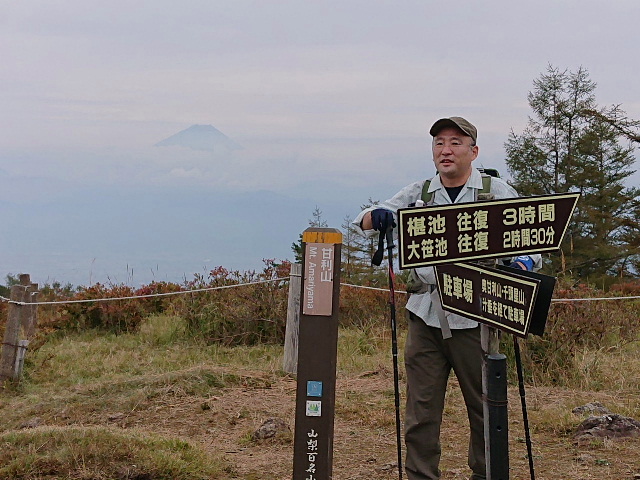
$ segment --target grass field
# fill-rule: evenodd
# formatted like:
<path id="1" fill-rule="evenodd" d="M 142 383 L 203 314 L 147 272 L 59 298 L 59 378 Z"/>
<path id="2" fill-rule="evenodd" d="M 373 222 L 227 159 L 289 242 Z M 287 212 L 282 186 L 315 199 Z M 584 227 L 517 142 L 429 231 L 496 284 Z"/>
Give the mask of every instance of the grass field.
<path id="1" fill-rule="evenodd" d="M 89 331 L 53 335 L 27 356 L 24 380 L 0 393 L 0 479 L 226 479 L 291 479 L 293 448 L 292 435 L 282 435 L 274 440 L 255 442 L 251 435 L 267 418 L 278 417 L 294 428 L 295 378 L 282 372 L 282 346 L 225 347 L 205 344 L 186 334 L 184 322 L 179 317 L 162 315 L 147 317 L 137 332 L 118 335 Z M 575 352 L 575 371 L 562 382 L 528 383 L 527 392 L 537 478 L 541 480 L 574 479 L 635 479 L 640 475 L 640 438 L 618 440 L 600 439 L 578 444 L 572 434 L 583 418 L 571 412 L 574 407 L 598 400 L 613 412 L 640 419 L 640 345 L 636 340 L 615 348 L 583 349 Z M 341 328 L 339 343 L 334 452 L 334 480 L 397 478 L 390 334 L 384 327 L 363 329 Z M 467 421 L 460 391 L 451 379 L 443 428 L 443 479 L 463 479 L 470 475 L 466 466 Z M 513 384 L 509 389 L 511 480 L 529 478 L 518 390 Z M 400 330 L 401 351 L 405 332 Z"/>

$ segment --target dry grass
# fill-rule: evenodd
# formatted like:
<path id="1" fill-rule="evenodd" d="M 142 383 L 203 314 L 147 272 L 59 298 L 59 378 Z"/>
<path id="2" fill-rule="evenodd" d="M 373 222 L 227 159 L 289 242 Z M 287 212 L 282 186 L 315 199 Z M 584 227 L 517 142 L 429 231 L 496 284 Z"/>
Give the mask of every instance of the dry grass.
<path id="1" fill-rule="evenodd" d="M 46 426 L 27 430 L 6 432 L 0 435 L 0 441 L 5 446 L 0 453 L 0 478 L 121 479 L 159 478 L 182 480 L 201 478 L 225 478 L 226 473 L 221 459 L 205 452 L 202 448 L 182 440 L 161 437 L 128 429 L 81 426 L 66 427 Z"/>
<path id="2" fill-rule="evenodd" d="M 291 478 L 293 448 L 290 435 L 257 444 L 249 436 L 267 417 L 282 417 L 293 429 L 296 381 L 280 371 L 282 355 L 280 346 L 267 346 L 227 348 L 195 343 L 184 334 L 184 324 L 176 317 L 151 317 L 137 334 L 103 335 L 87 332 L 46 341 L 37 351 L 29 352 L 24 382 L 3 392 L 0 398 L 0 442 L 4 456 L 0 458 L 0 478 L 38 479 L 43 478 L 230 478 L 278 480 Z M 640 440 L 595 441 L 585 446 L 575 443 L 571 434 L 582 419 L 570 412 L 574 407 L 597 400 L 616 413 L 640 418 L 638 391 L 640 347 L 631 343 L 623 348 L 580 353 L 575 359 L 584 389 L 528 385 L 527 394 L 538 480 L 577 479 L 633 479 L 640 471 Z M 340 331 L 334 450 L 334 476 L 336 480 L 397 478 L 393 386 L 389 331 L 369 327 L 366 331 L 345 328 Z M 443 479 L 467 479 L 466 456 L 467 430 L 465 409 L 454 378 L 449 388 L 443 427 Z M 518 388 L 509 387 L 511 480 L 529 479 Z M 76 449 L 66 449 L 65 444 L 82 444 L 83 439 L 95 439 Z M 201 460 L 215 465 L 212 471 L 203 470 Z M 172 467 L 183 473 L 166 473 Z M 162 464 L 161 456 L 173 459 Z M 400 352 L 404 345 L 401 331 Z"/>

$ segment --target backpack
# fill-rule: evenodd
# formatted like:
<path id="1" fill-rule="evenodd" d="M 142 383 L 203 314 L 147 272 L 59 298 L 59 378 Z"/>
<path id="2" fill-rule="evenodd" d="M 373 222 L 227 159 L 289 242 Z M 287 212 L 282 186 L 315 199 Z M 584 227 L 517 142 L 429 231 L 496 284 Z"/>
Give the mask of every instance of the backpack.
<path id="1" fill-rule="evenodd" d="M 482 180 L 483 186 L 477 195 L 476 201 L 492 200 L 495 198 L 491 191 L 491 177 L 500 177 L 496 169 L 479 169 L 482 175 Z M 406 287 L 406 291 L 409 293 L 425 293 L 429 291 L 429 285 L 423 283 L 418 276 L 414 268 L 410 270 L 410 272 Z M 428 192 L 431 180 L 427 179 L 424 184 L 422 189 L 421 198 L 425 205 L 431 205 L 433 194 L 433 192 Z"/>

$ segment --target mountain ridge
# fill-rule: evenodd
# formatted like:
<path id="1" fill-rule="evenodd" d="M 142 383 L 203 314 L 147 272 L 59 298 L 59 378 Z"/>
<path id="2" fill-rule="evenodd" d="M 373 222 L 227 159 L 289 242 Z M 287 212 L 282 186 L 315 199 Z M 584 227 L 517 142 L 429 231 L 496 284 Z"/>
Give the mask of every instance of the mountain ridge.
<path id="1" fill-rule="evenodd" d="M 212 125 L 208 125 L 194 124 L 187 128 L 156 143 L 154 146 L 159 147 L 166 147 L 175 146 L 203 151 L 210 151 L 216 153 L 227 153 L 234 150 L 242 149 L 242 146 L 238 144 Z"/>

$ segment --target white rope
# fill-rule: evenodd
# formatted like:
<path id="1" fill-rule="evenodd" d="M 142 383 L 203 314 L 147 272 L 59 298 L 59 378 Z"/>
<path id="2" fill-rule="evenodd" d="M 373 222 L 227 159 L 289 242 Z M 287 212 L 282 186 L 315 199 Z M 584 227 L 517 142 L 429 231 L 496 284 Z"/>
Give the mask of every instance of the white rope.
<path id="1" fill-rule="evenodd" d="M 281 278 L 239 284 L 180 291 L 145 295 L 94 299 L 72 300 L 63 301 L 33 302 L 34 303 L 14 301 L 0 295 L 0 301 L 20 305 L 49 305 L 79 303 L 101 302 L 145 298 L 149 298 L 203 292 L 259 284 L 288 280 L 291 277 L 279 277 Z M 627 300 L 640 299 L 640 296 L 631 296 L 627 297 L 604 297 L 582 298 L 555 298 L 551 299 L 551 303 L 594 301 Z M 372 290 L 377 291 L 388 292 L 388 288 L 371 287 L 345 283 L 341 283 L 342 286 Z M 397 290 L 394 293 L 407 294 L 407 291 Z"/>
<path id="2" fill-rule="evenodd" d="M 341 283 L 342 286 L 346 286 L 349 287 L 366 289 L 378 291 L 388 292 L 390 290 L 387 288 L 383 288 L 373 287 L 363 286 L 345 283 Z M 405 294 L 408 292 L 403 291 L 395 290 L 395 293 L 401 293 Z"/>
<path id="3" fill-rule="evenodd" d="M 196 293 L 208 291 L 225 289 L 238 287 L 252 285 L 276 282 L 289 279 L 289 277 L 281 277 L 281 278 L 238 284 L 204 288 L 174 292 L 152 294 L 133 296 L 117 297 L 94 299 L 71 300 L 61 301 L 35 302 L 31 303 L 27 302 L 14 301 L 0 296 L 1 300 L 10 303 L 23 306 L 28 305 L 48 305 L 65 304 L 80 303 L 101 302 L 147 298 Z"/>
<path id="4" fill-rule="evenodd" d="M 622 300 L 640 299 L 640 296 L 630 296 L 628 297 L 604 297 L 582 298 L 555 298 L 551 299 L 551 302 L 569 302 L 592 301 Z M 382 288 L 362 286 L 352 284 L 342 283 L 340 285 L 356 288 L 360 288 L 388 292 L 388 289 Z M 395 290 L 395 293 L 401 293 L 405 294 L 408 292 L 399 290 Z"/>
<path id="5" fill-rule="evenodd" d="M 618 300 L 622 300 L 639 299 L 640 296 L 630 296 L 628 297 L 604 297 L 582 298 L 555 298 L 550 301 L 555 302 L 567 302 L 588 301 L 595 301 Z"/>

